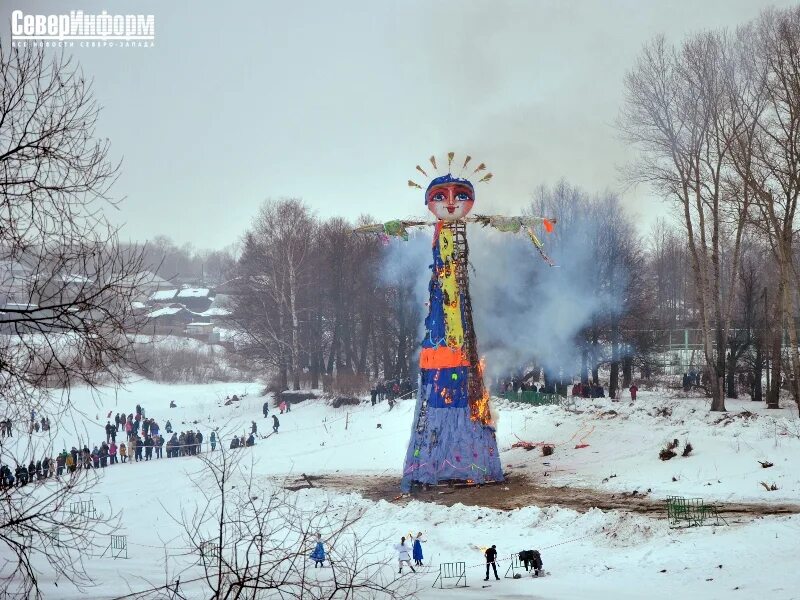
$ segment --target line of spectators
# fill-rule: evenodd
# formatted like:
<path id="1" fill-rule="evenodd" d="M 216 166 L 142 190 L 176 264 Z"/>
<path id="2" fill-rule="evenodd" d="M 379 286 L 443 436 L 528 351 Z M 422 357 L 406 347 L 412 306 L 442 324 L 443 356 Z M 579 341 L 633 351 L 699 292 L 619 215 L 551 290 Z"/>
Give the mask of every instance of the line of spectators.
<path id="1" fill-rule="evenodd" d="M 149 461 L 163 458 L 165 446 L 167 459 L 201 454 L 204 437 L 201 431 L 174 432 L 169 419 L 165 425 L 165 432 L 172 435 L 167 441 L 161 433 L 159 424 L 152 418 L 146 418 L 144 408 L 137 404 L 135 414 L 117 413 L 112 424 L 109 418 L 105 427 L 106 440 L 90 450 L 88 445 L 72 447 L 70 451 L 64 449 L 54 458 L 47 457 L 38 461 L 31 460 L 29 466 L 17 465 L 13 472 L 8 465 L 0 465 L 0 487 L 22 486 L 54 476 L 61 477 L 64 473 L 73 474 L 83 469 L 97 469 L 120 463 Z M 257 427 L 253 421 L 250 436 L 232 437 L 230 449 L 254 446 Z M 216 431 L 212 431 L 208 441 L 212 452 L 221 441 Z M 122 429 L 125 433 L 127 442 L 116 443 L 116 437 Z"/>

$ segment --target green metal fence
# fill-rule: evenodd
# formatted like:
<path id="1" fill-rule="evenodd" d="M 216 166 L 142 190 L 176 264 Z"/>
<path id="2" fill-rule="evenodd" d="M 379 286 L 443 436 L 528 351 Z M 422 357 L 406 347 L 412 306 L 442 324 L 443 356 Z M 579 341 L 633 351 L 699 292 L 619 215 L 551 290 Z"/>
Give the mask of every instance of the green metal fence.
<path id="1" fill-rule="evenodd" d="M 563 401 L 562 397 L 556 394 L 551 394 L 528 391 L 522 391 L 518 392 L 507 392 L 499 395 L 505 400 L 527 404 L 535 406 L 558 405 Z"/>
<path id="2" fill-rule="evenodd" d="M 666 501 L 667 507 L 667 515 L 670 527 L 713 525 L 720 525 L 720 521 L 727 526 L 727 521 L 719 514 L 718 509 L 715 505 L 706 503 L 700 498 L 687 498 L 676 496 L 668 496 Z"/>

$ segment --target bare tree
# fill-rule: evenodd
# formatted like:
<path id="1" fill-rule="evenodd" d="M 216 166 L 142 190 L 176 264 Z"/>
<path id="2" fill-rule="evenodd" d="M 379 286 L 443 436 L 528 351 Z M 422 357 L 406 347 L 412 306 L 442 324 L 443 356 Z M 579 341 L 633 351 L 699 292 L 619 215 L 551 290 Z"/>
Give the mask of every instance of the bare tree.
<path id="1" fill-rule="evenodd" d="M 724 396 L 725 348 L 732 304 L 731 290 L 736 283 L 741 250 L 741 240 L 749 214 L 748 197 L 732 196 L 730 181 L 737 177 L 731 163 L 732 143 L 739 138 L 742 123 L 734 117 L 730 89 L 736 86 L 739 75 L 734 62 L 728 59 L 730 41 L 725 35 L 708 32 L 691 37 L 679 48 L 670 47 L 662 37 L 645 46 L 634 69 L 625 77 L 626 99 L 618 124 L 625 138 L 643 151 L 642 158 L 626 173 L 631 181 L 649 183 L 665 196 L 678 202 L 684 222 L 696 288 L 707 370 L 711 373 L 712 410 L 725 410 Z M 725 239 L 732 241 L 726 250 Z"/>
<path id="2" fill-rule="evenodd" d="M 100 478 L 91 470 L 81 470 L 63 477 L 31 482 L 19 487 L 0 487 L 0 542 L 5 548 L 0 561 L 0 577 L 4 591 L 28 598 L 43 598 L 40 577 L 45 573 L 57 582 L 62 578 L 81 590 L 87 590 L 96 585 L 87 569 L 87 558 L 104 550 L 109 536 L 118 528 L 119 518 L 109 507 L 103 514 L 89 500 L 87 494 Z"/>
<path id="3" fill-rule="evenodd" d="M 353 224 L 339 217 L 322 221 L 312 218 L 305 206 L 294 200 L 266 203 L 245 236 L 236 276 L 229 286 L 235 306 L 230 320 L 239 332 L 237 346 L 242 352 L 264 364 L 270 375 L 277 374 L 276 386 L 286 390 L 291 376 L 293 386 L 298 389 L 303 372 L 312 386 L 317 387 L 321 375 L 335 377 L 341 385 L 346 379 L 366 392 L 367 376 L 408 379 L 413 376 L 414 347 L 421 315 L 413 294 L 414 288 L 408 273 L 379 267 L 379 262 L 385 258 L 385 251 L 376 238 L 352 235 Z"/>
<path id="4" fill-rule="evenodd" d="M 347 598 L 406 598 L 413 589 L 412 581 L 407 578 L 390 576 L 395 572 L 382 551 L 385 540 L 368 540 L 368 533 L 355 531 L 366 510 L 350 506 L 334 506 L 330 501 L 310 502 L 279 487 L 260 482 L 255 478 L 252 464 L 241 464 L 246 450 L 226 450 L 200 455 L 202 468 L 191 476 L 201 499 L 197 506 L 186 505 L 179 515 L 169 515 L 180 525 L 186 545 L 197 557 L 197 562 L 181 576 L 190 576 L 192 568 L 201 568 L 205 597 L 214 599 L 265 598 L 270 597 L 320 599 Z M 318 531 L 323 533 L 329 560 L 324 577 L 313 576 L 309 558 Z"/>
<path id="5" fill-rule="evenodd" d="M 236 299 L 232 320 L 240 327 L 245 344 L 279 371 L 282 387 L 286 387 L 290 374 L 295 390 L 300 388 L 303 330 L 309 319 L 309 303 L 313 293 L 311 286 L 313 261 L 312 252 L 316 224 L 305 206 L 299 200 L 285 200 L 278 202 L 268 202 L 264 204 L 246 237 L 239 265 L 240 271 L 236 281 Z"/>
<path id="6" fill-rule="evenodd" d="M 48 57 L 42 49 L 0 47 L 0 417 L 11 421 L 18 433 L 27 433 L 30 411 L 46 411 L 54 428 L 71 413 L 70 388 L 76 384 L 94 386 L 101 382 L 121 382 L 124 365 L 132 363 L 132 339 L 128 334 L 139 326 L 131 304 L 144 277 L 140 272 L 141 254 L 136 248 L 121 248 L 117 230 L 104 219 L 102 207 L 114 204 L 109 192 L 120 168 L 108 158 L 109 142 L 95 139 L 94 130 L 99 111 L 88 82 L 70 60 L 62 55 Z M 71 519 L 60 510 L 77 488 L 70 482 L 32 495 L 18 487 L 5 490 L 0 515 L 0 540 L 17 560 L 15 579 L 30 597 L 40 595 L 33 556 L 44 552 L 49 560 L 61 566 L 65 577 L 79 581 L 85 579 L 79 561 L 67 560 L 37 538 L 34 523 L 52 524 L 70 532 L 65 552 L 76 551 L 91 529 L 85 521 Z M 5 465 L 16 462 L 18 445 L 6 443 L 0 447 L 0 458 Z M 79 486 L 87 490 L 85 478 Z"/>
<path id="7" fill-rule="evenodd" d="M 796 256 L 796 219 L 800 189 L 800 8 L 778 11 L 765 11 L 757 22 L 742 31 L 744 54 L 752 57 L 751 77 L 759 84 L 761 93 L 747 104 L 749 121 L 755 124 L 749 162 L 745 171 L 747 187 L 752 188 L 760 218 L 753 224 L 765 233 L 778 266 L 778 305 L 789 340 L 790 375 L 789 380 L 793 396 L 800 411 L 800 336 L 797 329 L 797 293 L 800 289 L 800 277 Z"/>

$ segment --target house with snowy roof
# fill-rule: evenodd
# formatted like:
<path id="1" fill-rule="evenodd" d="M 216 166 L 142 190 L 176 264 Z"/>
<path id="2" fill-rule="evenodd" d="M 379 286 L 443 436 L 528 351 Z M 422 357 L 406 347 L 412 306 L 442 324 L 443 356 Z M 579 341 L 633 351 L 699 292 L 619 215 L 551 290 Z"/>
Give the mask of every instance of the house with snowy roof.
<path id="1" fill-rule="evenodd" d="M 197 313 L 201 313 L 208 310 L 212 305 L 215 293 L 209 288 L 195 288 L 185 288 L 178 290 L 174 301 L 183 305 L 189 310 Z"/>
<path id="2" fill-rule="evenodd" d="M 169 289 L 157 290 L 152 292 L 148 298 L 148 303 L 153 304 L 170 304 L 174 303 L 178 290 L 177 288 L 173 288 Z"/>
<path id="3" fill-rule="evenodd" d="M 19 261 L 13 260 L 0 260 L 0 306 L 7 303 L 24 302 L 30 299 L 35 277 L 32 269 Z"/>
<path id="4" fill-rule="evenodd" d="M 200 320 L 195 313 L 187 309 L 182 305 L 177 303 L 162 307 L 147 313 L 146 317 L 148 321 L 148 325 L 156 327 L 176 327 L 182 330 L 188 324 L 196 320 Z"/>

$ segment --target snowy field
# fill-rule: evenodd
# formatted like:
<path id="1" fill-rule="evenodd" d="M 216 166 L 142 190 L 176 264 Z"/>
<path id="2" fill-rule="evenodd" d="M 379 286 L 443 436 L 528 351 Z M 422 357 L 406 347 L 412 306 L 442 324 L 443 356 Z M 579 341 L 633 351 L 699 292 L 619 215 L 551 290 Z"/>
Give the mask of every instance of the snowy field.
<path id="1" fill-rule="evenodd" d="M 663 513 L 653 517 L 619 511 L 577 511 L 559 506 L 529 506 L 509 511 L 470 506 L 369 500 L 353 494 L 315 489 L 292 492 L 301 503 L 312 507 L 327 501 L 369 509 L 356 527 L 384 544 L 387 558 L 402 534 L 424 531 L 425 571 L 409 575 L 419 598 L 621 599 L 656 598 L 708 599 L 769 597 L 775 600 L 800 598 L 800 579 L 794 563 L 800 536 L 800 515 L 736 518 L 727 526 L 671 530 Z M 529 407 L 496 400 L 499 444 L 505 469 L 551 486 L 575 486 L 611 492 L 649 492 L 650 498 L 660 499 L 672 494 L 723 502 L 782 503 L 800 504 L 800 432 L 795 410 L 788 406 L 775 412 L 748 401 L 728 401 L 728 416 L 708 413 L 704 398 L 667 398 L 664 394 L 642 393 L 636 403 L 582 399 L 573 413 L 558 407 Z M 164 580 L 164 544 L 174 556 L 169 563 L 176 569 L 187 562 L 179 529 L 164 511 L 175 514 L 198 499 L 190 477 L 202 466 L 198 459 L 187 457 L 109 467 L 91 496 L 100 510 L 123 511 L 121 532 L 128 536 L 129 560 L 90 559 L 89 572 L 99 585 L 82 594 L 62 581 L 55 587 L 44 566 L 43 588 L 49 598 L 113 598 Z M 328 473 L 338 477 L 399 476 L 411 424 L 413 401 L 402 402 L 390 412 L 386 403 L 334 409 L 318 399 L 296 404 L 290 414 L 280 415 L 280 432 L 243 451 L 255 459 L 254 474 L 268 488 L 276 478 Z M 107 412 L 132 412 L 137 402 L 163 427 L 168 418 L 176 431 L 199 429 L 207 439 L 212 427 L 245 433 L 254 419 L 261 434 L 271 430 L 272 420 L 263 417 L 259 383 L 197 385 L 162 385 L 139 379 L 120 391 L 104 390 L 98 395 L 82 389 L 73 391 L 74 404 L 86 418 L 50 431 L 51 443 L 41 434 L 13 438 L 18 452 L 52 443 L 53 454 L 88 437 L 94 444 L 103 441 Z M 548 578 L 504 579 L 508 554 L 530 548 L 541 549 Z M 468 588 L 454 590 L 431 588 L 440 562 L 466 561 Z M 498 546 L 500 581 L 483 582 L 482 547 Z M 660 462 L 658 450 L 674 437 L 695 447 L 690 456 Z M 538 450 L 510 449 L 517 440 L 553 443 L 554 455 L 544 458 Z M 240 403 L 224 406 L 225 396 L 247 394 Z M 188 597 L 203 597 L 200 589 L 187 586 Z M 777 484 L 777 491 L 766 491 L 761 481 Z M 775 466 L 764 470 L 757 461 L 768 460 Z"/>

